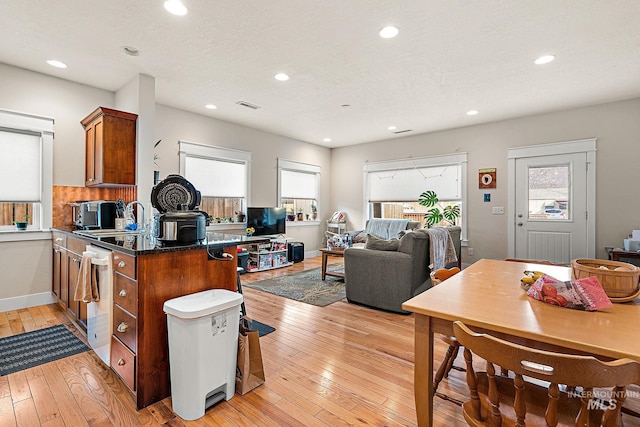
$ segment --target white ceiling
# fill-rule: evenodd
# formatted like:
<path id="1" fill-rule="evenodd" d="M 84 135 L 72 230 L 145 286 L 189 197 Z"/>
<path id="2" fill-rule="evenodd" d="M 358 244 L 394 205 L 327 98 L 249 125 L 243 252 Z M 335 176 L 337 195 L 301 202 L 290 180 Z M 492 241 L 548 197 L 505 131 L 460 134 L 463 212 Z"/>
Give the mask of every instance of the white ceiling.
<path id="1" fill-rule="evenodd" d="M 163 9 L 163 0 L 0 0 L 0 62 L 116 92 L 139 73 L 154 76 L 158 103 L 317 144 L 334 147 L 399 137 L 386 128 L 391 124 L 410 135 L 640 96 L 640 1 L 636 0 L 445 0 L 182 0 L 190 12 L 184 17 L 171 16 Z M 390 23 L 401 30 L 395 39 L 381 39 L 377 31 Z M 544 54 L 556 55 L 555 62 L 536 67 L 532 61 Z M 137 58 L 122 54 L 122 46 L 133 46 L 142 52 Z M 45 61 L 54 58 L 69 65 L 64 71 L 47 65 Z M 286 82 L 275 81 L 274 74 L 286 71 L 292 78 Z M 242 100 L 262 107 L 256 111 L 235 104 Z M 480 111 L 476 117 L 464 114 L 471 108 Z M 209 102 L 218 106 L 215 111 L 203 108 Z"/>

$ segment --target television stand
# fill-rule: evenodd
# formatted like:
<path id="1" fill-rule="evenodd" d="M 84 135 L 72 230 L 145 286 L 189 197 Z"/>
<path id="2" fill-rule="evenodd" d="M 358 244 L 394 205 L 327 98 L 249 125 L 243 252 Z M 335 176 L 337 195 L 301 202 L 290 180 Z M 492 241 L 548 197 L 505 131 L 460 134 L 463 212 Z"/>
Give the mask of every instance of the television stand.
<path id="1" fill-rule="evenodd" d="M 293 265 L 293 262 L 289 261 L 287 256 L 288 250 L 286 237 L 279 239 L 272 239 L 267 243 L 257 243 L 249 245 L 249 252 L 246 272 L 253 272 L 264 271 Z"/>

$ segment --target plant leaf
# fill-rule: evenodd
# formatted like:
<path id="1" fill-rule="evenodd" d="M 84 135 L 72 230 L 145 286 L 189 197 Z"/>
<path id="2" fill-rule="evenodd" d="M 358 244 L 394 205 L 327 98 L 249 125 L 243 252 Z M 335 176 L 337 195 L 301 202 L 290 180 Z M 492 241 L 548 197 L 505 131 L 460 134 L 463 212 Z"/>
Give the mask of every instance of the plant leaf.
<path id="1" fill-rule="evenodd" d="M 424 218 L 426 222 L 429 227 L 437 224 L 443 220 L 443 218 L 442 214 L 438 208 L 433 208 L 424 214 Z"/>
<path id="2" fill-rule="evenodd" d="M 431 190 L 428 190 L 419 195 L 418 202 L 418 203 L 423 206 L 430 207 L 435 206 L 435 204 L 439 201 L 437 196 L 435 192 Z"/>
<path id="3" fill-rule="evenodd" d="M 444 218 L 451 222 L 455 224 L 455 220 L 460 216 L 460 210 L 458 205 L 452 205 L 444 207 L 443 212 L 442 214 Z"/>

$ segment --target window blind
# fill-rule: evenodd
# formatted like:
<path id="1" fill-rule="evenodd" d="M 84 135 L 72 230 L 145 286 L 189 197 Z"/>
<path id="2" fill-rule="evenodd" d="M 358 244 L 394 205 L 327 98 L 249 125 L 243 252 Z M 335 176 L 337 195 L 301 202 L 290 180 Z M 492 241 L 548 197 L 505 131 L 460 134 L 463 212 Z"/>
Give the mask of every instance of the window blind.
<path id="1" fill-rule="evenodd" d="M 281 187 L 281 198 L 296 199 L 317 199 L 317 195 L 316 174 L 304 172 L 287 170 L 281 170 L 281 178 L 282 182 Z"/>
<path id="2" fill-rule="evenodd" d="M 37 134 L 0 129 L 0 202 L 23 202 L 36 203 L 41 201 L 42 159 L 42 144 L 41 136 Z"/>
<path id="3" fill-rule="evenodd" d="M 457 200 L 462 197 L 461 182 L 461 166 L 457 164 L 440 166 L 376 171 L 368 172 L 369 196 L 369 202 L 404 202 L 417 200 L 420 194 L 427 190 L 435 191 L 440 200 Z"/>
<path id="4" fill-rule="evenodd" d="M 185 178 L 190 181 L 201 194 L 202 196 L 213 197 L 236 198 L 246 198 L 246 167 L 245 163 L 186 156 L 185 161 Z"/>

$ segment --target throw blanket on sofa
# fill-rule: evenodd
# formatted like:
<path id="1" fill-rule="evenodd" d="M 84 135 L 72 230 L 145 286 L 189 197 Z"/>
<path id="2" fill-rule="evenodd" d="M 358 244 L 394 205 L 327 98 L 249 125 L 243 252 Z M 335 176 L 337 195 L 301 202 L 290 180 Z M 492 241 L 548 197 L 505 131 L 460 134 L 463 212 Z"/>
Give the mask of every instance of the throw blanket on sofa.
<path id="1" fill-rule="evenodd" d="M 406 229 L 409 219 L 385 219 L 373 218 L 368 221 L 365 231 L 365 234 L 373 234 L 381 238 L 386 239 L 396 238 L 399 232 Z"/>
<path id="2" fill-rule="evenodd" d="M 457 261 L 457 258 L 453 242 L 447 229 L 442 227 L 437 227 L 433 228 L 425 229 L 429 235 L 430 245 L 430 263 L 429 267 L 432 271 L 444 268 L 448 263 Z"/>

